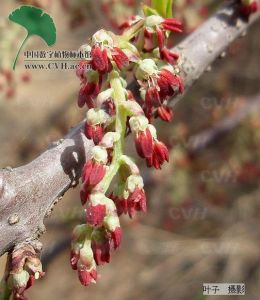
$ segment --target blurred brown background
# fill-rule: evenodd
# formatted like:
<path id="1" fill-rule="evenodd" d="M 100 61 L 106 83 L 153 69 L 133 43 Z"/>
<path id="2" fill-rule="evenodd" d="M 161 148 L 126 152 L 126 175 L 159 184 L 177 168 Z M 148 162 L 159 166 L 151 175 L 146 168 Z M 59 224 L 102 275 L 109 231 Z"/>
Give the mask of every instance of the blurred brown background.
<path id="1" fill-rule="evenodd" d="M 259 22 L 250 29 L 247 35 L 231 45 L 223 59 L 219 59 L 212 67 L 174 108 L 175 118 L 172 124 L 158 123 L 160 138 L 171 147 L 171 161 L 159 171 L 143 169 L 149 201 L 147 216 L 137 216 L 133 221 L 122 217 L 122 225 L 124 232 L 123 242 L 120 250 L 113 254 L 111 263 L 98 269 L 101 276 L 96 285 L 85 288 L 80 285 L 76 274 L 69 266 L 69 238 L 74 225 L 79 223 L 82 216 L 78 188 L 69 191 L 55 209 L 50 218 L 46 219 L 47 232 L 41 239 L 44 245 L 43 259 L 46 276 L 27 293 L 30 299 L 105 299 L 180 300 L 216 299 L 202 295 L 202 284 L 206 282 L 246 282 L 246 300 L 257 300 L 260 296 L 260 259 L 259 246 L 260 242 L 259 225 L 260 195 L 259 178 L 260 174 L 259 157 L 260 126 L 259 111 L 255 110 L 238 121 L 238 113 L 260 100 L 260 39 Z M 14 1 L 2 0 L 0 6 L 0 71 L 0 167 L 17 167 L 32 160 L 49 146 L 51 142 L 63 136 L 69 128 L 84 118 L 85 111 L 77 108 L 76 101 L 79 82 L 73 71 L 25 71 L 22 57 L 15 73 L 11 73 L 11 81 L 6 75 L 25 32 L 17 26 L 6 21 L 8 14 L 22 2 L 28 2 L 41 6 L 53 16 L 58 30 L 55 50 L 77 50 L 98 29 L 103 27 L 115 30 L 116 23 L 120 23 L 124 17 L 133 13 L 138 5 L 132 6 L 135 1 Z M 184 1 L 176 1 L 175 15 L 184 19 L 186 32 L 181 39 L 214 11 L 217 1 L 198 1 L 194 4 L 185 5 Z M 234 128 L 226 128 L 224 133 L 213 138 L 211 144 L 204 146 L 198 151 L 192 151 L 195 135 L 197 145 L 201 143 L 201 132 L 223 122 L 227 118 L 235 120 Z M 25 49 L 48 49 L 36 36 Z M 0 258 L 0 273 L 3 272 L 5 257 Z M 128 149 L 136 156 L 129 142 Z M 217 299 L 231 299 L 220 295 Z"/>

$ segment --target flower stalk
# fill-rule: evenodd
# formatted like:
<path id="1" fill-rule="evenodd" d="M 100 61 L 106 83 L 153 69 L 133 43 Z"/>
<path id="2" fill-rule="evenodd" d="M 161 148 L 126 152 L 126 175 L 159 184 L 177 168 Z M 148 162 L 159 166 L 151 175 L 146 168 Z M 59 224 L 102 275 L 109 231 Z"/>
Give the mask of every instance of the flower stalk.
<path id="1" fill-rule="evenodd" d="M 111 164 L 103 180 L 98 185 L 97 189 L 105 193 L 106 193 L 114 177 L 117 173 L 119 169 L 122 162 L 121 158 L 124 152 L 124 148 L 126 129 L 126 125 L 127 113 L 123 105 L 126 100 L 125 93 L 123 86 L 118 73 L 113 70 L 109 75 L 109 79 L 110 85 L 113 90 L 113 94 L 112 98 L 113 98 L 116 110 L 115 125 L 115 129 L 117 133 L 119 133 L 120 137 L 118 141 L 114 145 L 113 155 L 113 159 Z"/>

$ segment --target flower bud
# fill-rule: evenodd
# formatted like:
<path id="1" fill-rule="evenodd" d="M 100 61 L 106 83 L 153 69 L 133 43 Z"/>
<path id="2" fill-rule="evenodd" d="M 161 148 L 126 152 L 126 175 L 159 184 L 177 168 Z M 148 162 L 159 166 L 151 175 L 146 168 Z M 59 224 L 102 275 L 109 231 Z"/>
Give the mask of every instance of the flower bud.
<path id="1" fill-rule="evenodd" d="M 158 109 L 158 114 L 160 118 L 164 121 L 169 122 L 172 120 L 173 116 L 173 112 L 169 107 L 165 106 L 160 106 Z"/>
<path id="2" fill-rule="evenodd" d="M 89 239 L 85 239 L 83 246 L 80 250 L 80 259 L 79 264 L 83 264 L 88 267 L 91 266 L 95 266 L 95 264 L 93 260 L 93 253 L 91 247 L 91 240 Z"/>
<path id="3" fill-rule="evenodd" d="M 40 259 L 37 257 L 28 257 L 25 264 L 24 269 L 25 269 L 31 274 L 35 274 L 35 279 L 37 279 L 39 278 L 39 275 L 43 274 L 42 269 L 42 265 Z M 36 278 L 37 276 L 38 278 Z"/>
<path id="4" fill-rule="evenodd" d="M 101 265 L 105 263 L 109 263 L 110 261 L 110 241 L 107 234 L 105 230 L 103 229 L 98 228 L 93 231 L 92 238 L 92 244 L 91 244 L 95 261 L 97 265 Z"/>
<path id="5" fill-rule="evenodd" d="M 157 74 L 158 70 L 157 66 L 153 59 L 145 59 L 141 61 L 140 60 L 136 73 L 136 78 L 140 80 L 147 80 L 149 77 L 150 76 Z"/>
<path id="6" fill-rule="evenodd" d="M 86 239 L 83 246 L 80 250 L 79 255 L 79 259 L 77 265 L 79 279 L 82 284 L 82 285 L 87 286 L 91 283 L 95 283 L 97 278 L 96 264 L 94 259 L 93 252 L 91 246 L 91 240 Z"/>
<path id="7" fill-rule="evenodd" d="M 120 198 L 116 199 L 116 203 L 119 214 L 126 213 L 128 213 L 131 219 L 134 216 L 136 211 L 139 211 L 146 212 L 146 196 L 143 187 L 144 186 L 142 177 L 138 175 L 132 175 L 127 178 L 126 185 L 123 197 L 124 198 Z"/>
<path id="8" fill-rule="evenodd" d="M 117 215 L 111 216 L 113 215 L 110 215 L 104 218 L 104 225 L 110 232 L 115 231 L 117 227 L 120 227 L 119 219 Z"/>
<path id="9" fill-rule="evenodd" d="M 139 175 L 132 175 L 127 178 L 126 186 L 127 190 L 127 191 L 132 192 L 137 188 L 138 188 L 142 189 L 144 186 L 143 180 L 141 176 Z"/>
<path id="10" fill-rule="evenodd" d="M 104 135 L 104 125 L 100 124 L 94 125 L 87 124 L 89 123 L 87 121 L 85 124 L 84 132 L 86 136 L 88 139 L 92 139 L 95 145 L 98 145 L 103 137 Z"/>
<path id="11" fill-rule="evenodd" d="M 97 193 L 92 193 L 90 196 L 90 201 L 91 205 L 95 206 L 98 205 L 105 205 L 106 209 L 106 215 L 114 215 L 116 211 L 116 208 L 114 203 L 110 198 L 106 197 L 103 193 L 99 192 L 95 192 Z"/>
<path id="12" fill-rule="evenodd" d="M 113 147 L 115 142 L 117 142 L 120 138 L 120 134 L 117 132 L 107 132 L 102 139 L 100 143 L 100 147 L 101 146 L 105 148 L 111 148 Z"/>
<path id="13" fill-rule="evenodd" d="M 167 148 L 165 144 L 157 140 L 156 139 L 153 145 L 153 152 L 152 157 L 147 159 L 147 164 L 149 167 L 153 166 L 157 169 L 160 169 L 162 164 L 166 161 L 168 162 L 169 160 L 169 153 Z"/>
<path id="14" fill-rule="evenodd" d="M 106 101 L 111 98 L 112 98 L 113 93 L 113 89 L 112 88 L 108 88 L 110 89 L 107 89 L 98 94 L 97 99 L 97 105 L 100 106 Z"/>
<path id="15" fill-rule="evenodd" d="M 106 149 L 102 148 L 104 147 L 98 146 L 94 146 L 92 149 L 92 158 L 93 158 L 95 162 L 99 162 L 100 163 L 105 164 L 107 163 L 107 159 L 108 157 Z"/>
<path id="16" fill-rule="evenodd" d="M 113 39 L 109 33 L 110 32 L 103 29 L 102 29 L 98 31 L 92 36 L 92 42 L 94 45 L 97 44 L 106 44 L 104 45 L 113 47 Z"/>
<path id="17" fill-rule="evenodd" d="M 126 101 L 122 103 L 122 106 L 128 111 L 129 115 L 134 116 L 143 115 L 143 110 L 142 108 L 137 102 L 133 101 Z"/>
<path id="18" fill-rule="evenodd" d="M 122 231 L 120 227 L 119 226 L 115 228 L 116 229 L 110 232 L 111 236 L 112 246 L 115 250 L 116 249 L 120 246 L 122 238 Z"/>
<path id="19" fill-rule="evenodd" d="M 132 131 L 135 133 L 138 133 L 140 131 L 145 131 L 146 127 L 147 129 L 148 123 L 149 123 L 147 118 L 145 116 L 141 115 L 139 116 L 135 116 L 130 118 L 129 122 L 131 130 Z"/>
<path id="20" fill-rule="evenodd" d="M 157 15 L 150 15 L 152 16 L 148 16 L 145 20 L 145 25 L 148 27 L 154 27 L 161 24 L 164 20 L 161 16 Z"/>
<path id="21" fill-rule="evenodd" d="M 87 207 L 86 212 L 86 223 L 92 226 L 98 227 L 102 226 L 103 222 L 106 212 L 106 206 L 104 205 L 99 204 L 97 205 L 91 205 Z"/>
<path id="22" fill-rule="evenodd" d="M 86 115 L 86 119 L 88 123 L 88 124 L 93 125 L 101 124 L 106 123 L 109 118 L 109 116 L 104 110 L 95 108 L 92 108 L 88 110 Z"/>
<path id="23" fill-rule="evenodd" d="M 113 60 L 116 64 L 119 70 L 123 69 L 123 68 L 128 66 L 129 62 L 128 56 L 125 54 L 123 50 L 117 47 L 114 47 L 112 52 L 111 53 L 112 58 Z M 123 87 L 126 87 L 126 81 L 125 83 L 123 79 Z"/>
<path id="24" fill-rule="evenodd" d="M 148 128 L 151 134 L 153 139 L 157 139 L 157 132 L 155 126 L 151 124 L 148 124 Z"/>
<path id="25" fill-rule="evenodd" d="M 12 282 L 13 287 L 17 289 L 19 288 L 24 289 L 26 288 L 29 277 L 30 277 L 28 272 L 24 270 L 23 270 L 18 273 L 11 274 Z"/>

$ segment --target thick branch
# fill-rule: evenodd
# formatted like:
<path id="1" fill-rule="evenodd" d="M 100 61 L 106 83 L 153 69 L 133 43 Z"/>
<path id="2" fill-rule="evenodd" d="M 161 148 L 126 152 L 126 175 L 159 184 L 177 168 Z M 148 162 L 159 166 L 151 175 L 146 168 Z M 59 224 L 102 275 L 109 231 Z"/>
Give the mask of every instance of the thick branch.
<path id="1" fill-rule="evenodd" d="M 29 164 L 12 170 L 3 169 L 0 173 L 0 205 L 1 209 L 0 216 L 0 255 L 18 243 L 30 239 L 36 238 L 38 234 L 44 231 L 43 219 L 57 201 L 67 190 L 78 182 L 83 164 L 90 156 L 90 151 L 93 145 L 81 132 L 82 124 L 79 124 L 61 141 L 54 145 Z M 186 90 L 192 85 L 221 53 L 255 21 L 259 18 L 260 12 L 251 17 L 249 22 L 243 21 L 236 16 L 236 7 L 233 5 L 222 9 L 198 29 L 175 48 L 174 51 L 181 53 L 181 61 L 180 65 L 185 83 Z M 177 102 L 181 98 L 177 98 L 173 104 Z"/>

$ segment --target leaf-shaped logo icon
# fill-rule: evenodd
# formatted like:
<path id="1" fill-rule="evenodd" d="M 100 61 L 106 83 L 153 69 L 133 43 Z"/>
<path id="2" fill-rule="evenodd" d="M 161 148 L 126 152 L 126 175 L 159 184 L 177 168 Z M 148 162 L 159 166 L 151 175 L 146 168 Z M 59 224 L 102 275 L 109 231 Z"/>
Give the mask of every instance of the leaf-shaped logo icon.
<path id="1" fill-rule="evenodd" d="M 15 69 L 16 63 L 21 50 L 28 38 L 32 36 L 32 35 L 36 35 L 43 39 L 47 44 L 48 46 L 52 46 L 56 41 L 56 28 L 52 18 L 46 13 L 42 10 L 33 6 L 24 5 L 13 11 L 9 16 L 9 20 L 18 24 L 24 27 L 27 31 L 27 35 L 18 51 L 18 52 L 13 65 L 13 69 Z"/>

